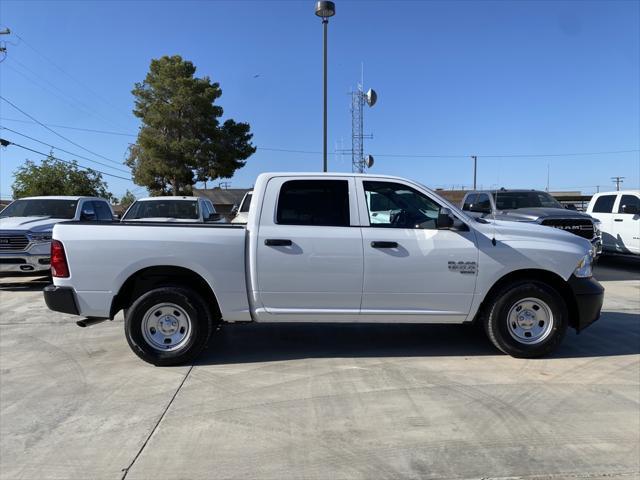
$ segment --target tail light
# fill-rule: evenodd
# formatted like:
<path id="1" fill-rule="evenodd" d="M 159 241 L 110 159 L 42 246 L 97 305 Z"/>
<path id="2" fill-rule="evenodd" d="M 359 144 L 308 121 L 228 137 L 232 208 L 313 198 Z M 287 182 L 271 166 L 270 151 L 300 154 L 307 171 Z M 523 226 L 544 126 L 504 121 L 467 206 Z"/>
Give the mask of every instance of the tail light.
<path id="1" fill-rule="evenodd" d="M 53 277 L 61 278 L 65 278 L 69 277 L 69 270 L 63 244 L 57 240 L 53 240 L 51 243 L 51 269 Z"/>

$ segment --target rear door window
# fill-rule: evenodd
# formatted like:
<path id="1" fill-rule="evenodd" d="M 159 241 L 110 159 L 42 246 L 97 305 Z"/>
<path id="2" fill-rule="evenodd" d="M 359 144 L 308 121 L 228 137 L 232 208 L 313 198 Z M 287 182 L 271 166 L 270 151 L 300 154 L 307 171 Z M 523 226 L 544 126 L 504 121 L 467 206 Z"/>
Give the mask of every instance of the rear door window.
<path id="1" fill-rule="evenodd" d="M 604 195 L 599 197 L 598 197 L 594 205 L 593 210 L 594 213 L 612 213 L 614 204 L 616 199 L 616 195 Z"/>
<path id="2" fill-rule="evenodd" d="M 284 183 L 280 189 L 277 206 L 276 223 L 286 225 L 340 226 L 345 227 L 350 225 L 349 193 L 347 180 L 291 180 Z"/>

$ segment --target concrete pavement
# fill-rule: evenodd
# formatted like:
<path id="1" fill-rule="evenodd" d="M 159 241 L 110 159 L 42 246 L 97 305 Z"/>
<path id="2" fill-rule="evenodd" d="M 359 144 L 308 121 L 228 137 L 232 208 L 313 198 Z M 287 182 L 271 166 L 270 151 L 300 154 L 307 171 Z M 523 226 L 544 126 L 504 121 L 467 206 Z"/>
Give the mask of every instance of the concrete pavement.
<path id="1" fill-rule="evenodd" d="M 571 330 L 559 352 L 542 360 L 518 360 L 497 353 L 483 336 L 468 328 L 457 326 L 397 325 L 229 325 L 217 333 L 204 357 L 193 367 L 158 368 L 145 364 L 130 352 L 123 334 L 122 318 L 83 329 L 75 325 L 76 318 L 47 311 L 38 283 L 16 278 L 4 279 L 0 287 L 0 479 L 89 478 L 102 479 L 239 478 L 243 479 L 498 478 L 640 478 L 640 272 L 613 264 L 599 267 L 607 275 L 605 308 L 601 319 L 578 336 Z"/>

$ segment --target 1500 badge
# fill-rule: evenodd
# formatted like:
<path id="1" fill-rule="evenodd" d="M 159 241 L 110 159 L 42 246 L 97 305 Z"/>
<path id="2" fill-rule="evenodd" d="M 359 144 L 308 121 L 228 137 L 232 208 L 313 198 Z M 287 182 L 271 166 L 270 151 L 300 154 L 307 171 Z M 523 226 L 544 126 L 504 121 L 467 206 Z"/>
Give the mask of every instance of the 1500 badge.
<path id="1" fill-rule="evenodd" d="M 448 269 L 451 271 L 456 271 L 463 274 L 475 274 L 477 270 L 477 266 L 476 262 L 470 262 L 472 261 L 467 262 L 461 261 L 457 262 L 453 261 L 448 261 Z"/>

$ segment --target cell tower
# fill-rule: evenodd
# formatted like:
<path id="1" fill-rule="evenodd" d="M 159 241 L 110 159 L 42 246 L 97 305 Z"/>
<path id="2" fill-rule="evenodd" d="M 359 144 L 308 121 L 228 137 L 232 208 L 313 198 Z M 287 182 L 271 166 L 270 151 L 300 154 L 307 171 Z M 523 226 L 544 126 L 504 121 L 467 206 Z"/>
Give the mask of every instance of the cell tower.
<path id="1" fill-rule="evenodd" d="M 357 84 L 356 90 L 351 92 L 352 102 L 351 101 L 352 124 L 352 171 L 358 173 L 362 173 L 368 168 L 373 166 L 374 160 L 371 155 L 364 156 L 364 138 L 372 138 L 372 135 L 364 135 L 364 116 L 363 114 L 365 102 L 370 108 L 377 102 L 377 94 L 373 89 L 369 89 L 365 94 L 364 90 L 363 81 Z"/>

